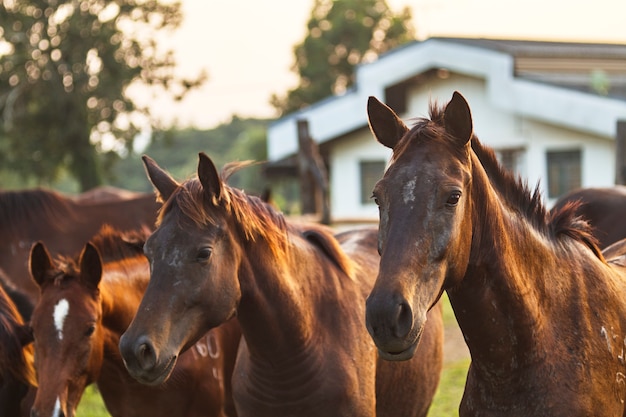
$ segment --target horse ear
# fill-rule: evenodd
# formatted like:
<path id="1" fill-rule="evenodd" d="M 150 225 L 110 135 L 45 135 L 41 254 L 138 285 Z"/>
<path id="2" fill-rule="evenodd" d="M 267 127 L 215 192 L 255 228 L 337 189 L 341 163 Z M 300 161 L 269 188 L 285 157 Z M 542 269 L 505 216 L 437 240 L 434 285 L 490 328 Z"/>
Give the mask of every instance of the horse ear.
<path id="1" fill-rule="evenodd" d="M 215 202 L 220 198 L 222 190 L 222 183 L 217 170 L 213 162 L 204 152 L 199 152 L 198 177 L 208 197 L 213 198 Z"/>
<path id="2" fill-rule="evenodd" d="M 371 130 L 378 142 L 387 147 L 393 149 L 409 129 L 396 114 L 392 109 L 374 97 L 370 96 L 367 103 L 368 122 Z"/>
<path id="3" fill-rule="evenodd" d="M 444 124 L 447 131 L 452 134 L 452 136 L 460 140 L 464 144 L 470 140 L 473 132 L 473 126 L 471 112 L 468 104 L 464 97 L 457 91 L 455 91 L 450 101 L 447 105 L 444 112 Z"/>
<path id="4" fill-rule="evenodd" d="M 96 247 L 92 243 L 87 243 L 84 248 L 80 256 L 80 276 L 82 281 L 95 289 L 97 289 L 102 276 L 102 261 L 99 253 Z"/>
<path id="5" fill-rule="evenodd" d="M 50 255 L 43 242 L 39 241 L 34 244 L 31 249 L 29 261 L 31 276 L 39 286 L 42 286 L 45 280 L 46 274 L 47 271 L 53 269 L 53 262 Z"/>
<path id="6" fill-rule="evenodd" d="M 142 159 L 146 172 L 151 182 L 158 192 L 163 202 L 167 201 L 179 185 L 168 173 L 159 167 L 155 161 L 146 155 L 142 155 Z"/>

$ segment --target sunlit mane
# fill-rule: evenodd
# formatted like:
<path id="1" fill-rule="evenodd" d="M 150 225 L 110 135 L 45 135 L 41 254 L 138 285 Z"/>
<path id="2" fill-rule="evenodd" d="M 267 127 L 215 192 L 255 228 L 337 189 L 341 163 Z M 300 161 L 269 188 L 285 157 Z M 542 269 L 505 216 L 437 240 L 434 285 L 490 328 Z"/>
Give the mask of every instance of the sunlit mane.
<path id="1" fill-rule="evenodd" d="M 531 191 L 527 184 L 523 179 L 504 168 L 499 162 L 493 150 L 483 145 L 475 134 L 471 140 L 471 147 L 483 167 L 493 186 L 511 208 L 523 214 L 529 224 L 549 238 L 556 239 L 562 236 L 568 236 L 587 245 L 598 257 L 603 259 L 591 226 L 588 223 L 576 215 L 576 205 L 569 205 L 561 210 L 550 215 L 548 211 L 543 204 L 539 186 Z M 430 118 L 419 118 L 411 129 L 402 139 L 394 149 L 393 159 L 397 159 L 409 146 L 417 141 L 422 141 L 436 140 L 449 137 L 444 128 L 444 116 L 445 106 L 440 106 L 435 103 L 430 104 Z M 450 150 L 459 152 L 456 147 L 450 147 Z M 446 143 L 453 143 L 453 140 L 445 140 Z"/>
<path id="2" fill-rule="evenodd" d="M 335 240 L 325 229 L 314 225 L 307 227 L 287 222 L 282 213 L 258 197 L 248 195 L 241 190 L 231 187 L 226 184 L 227 179 L 236 171 L 249 164 L 249 162 L 227 164 L 222 171 L 222 191 L 218 201 L 214 201 L 207 198 L 200 181 L 195 177 L 182 183 L 163 206 L 157 220 L 157 226 L 161 224 L 165 215 L 176 207 L 187 217 L 200 227 L 216 224 L 216 217 L 223 213 L 232 217 L 242 239 L 251 242 L 261 240 L 266 243 L 275 254 L 285 253 L 289 244 L 288 232 L 300 234 L 312 244 L 317 246 L 328 256 L 345 272 L 350 275 L 352 270 L 351 264 Z"/>
<path id="3" fill-rule="evenodd" d="M 229 186 L 225 183 L 229 176 L 244 165 L 240 163 L 227 164 L 222 172 L 223 185 L 221 195 L 218 201 L 209 200 L 199 180 L 195 177 L 182 183 L 161 209 L 157 222 L 157 227 L 162 221 L 164 216 L 176 206 L 183 214 L 199 226 L 216 225 L 216 217 L 222 211 L 234 217 L 243 240 L 252 241 L 263 238 L 274 251 L 284 251 L 287 244 L 287 225 L 282 214 L 271 206 L 255 196 L 249 196 L 242 191 Z"/>
<path id="4" fill-rule="evenodd" d="M 120 231 L 108 225 L 104 225 L 96 235 L 91 239 L 91 243 L 97 248 L 102 258 L 103 262 L 110 262 L 128 259 L 143 255 L 143 246 L 150 233 L 148 229 L 124 231 Z"/>
<path id="5" fill-rule="evenodd" d="M 0 346 L 2 346 L 2 354 L 0 354 L 0 368 L 9 373 L 19 381 L 35 386 L 37 385 L 35 372 L 33 362 L 33 350 L 32 345 L 22 347 L 18 333 L 25 324 L 17 308 L 3 288 L 0 285 Z"/>

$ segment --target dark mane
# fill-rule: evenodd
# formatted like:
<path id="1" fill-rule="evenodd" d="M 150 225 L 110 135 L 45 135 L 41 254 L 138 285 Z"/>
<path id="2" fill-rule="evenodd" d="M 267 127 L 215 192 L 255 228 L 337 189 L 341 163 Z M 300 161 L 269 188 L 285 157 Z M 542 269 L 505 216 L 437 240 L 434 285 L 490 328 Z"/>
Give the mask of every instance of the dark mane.
<path id="1" fill-rule="evenodd" d="M 139 256 L 143 256 L 143 246 L 150 233 L 148 229 L 126 231 L 122 232 L 108 225 L 104 225 L 100 230 L 90 241 L 98 250 L 104 263 L 122 260 Z"/>
<path id="2" fill-rule="evenodd" d="M 31 223 L 36 219 L 39 223 L 42 217 L 46 218 L 48 224 L 52 225 L 58 230 L 63 231 L 67 229 L 67 225 L 73 224 L 75 218 L 71 201 L 60 194 L 51 190 L 37 189 L 32 190 L 12 191 L 0 191 L 0 230 L 9 235 L 19 235 L 24 225 Z"/>
<path id="3" fill-rule="evenodd" d="M 531 191 L 526 181 L 504 168 L 499 162 L 493 150 L 483 145 L 475 134 L 471 140 L 472 150 L 479 160 L 492 184 L 499 194 L 503 196 L 502 200 L 508 204 L 509 208 L 522 214 L 527 221 L 539 232 L 551 239 L 557 239 L 563 236 L 567 236 L 582 243 L 590 248 L 599 258 L 603 259 L 591 225 L 576 215 L 577 205 L 569 205 L 554 213 L 550 214 L 543 204 L 539 184 Z M 406 149 L 411 141 L 418 137 L 422 140 L 435 140 L 441 137 L 447 137 L 444 126 L 444 114 L 445 106 L 440 106 L 433 102 L 430 106 L 430 119 L 424 118 L 417 119 L 415 124 L 394 149 L 394 160 Z"/>
<path id="4" fill-rule="evenodd" d="M 301 235 L 308 241 L 321 249 L 334 262 L 343 270 L 349 274 L 352 269 L 349 262 L 334 240 L 331 235 L 314 226 L 305 228 L 287 222 L 282 213 L 269 204 L 258 197 L 249 195 L 241 190 L 228 186 L 226 182 L 229 176 L 241 167 L 249 165 L 245 163 L 232 163 L 225 166 L 221 175 L 223 188 L 219 201 L 209 201 L 206 197 L 200 181 L 195 177 L 182 183 L 163 206 L 157 220 L 157 227 L 162 222 L 164 215 L 176 207 L 186 216 L 199 226 L 215 224 L 213 210 L 216 210 L 214 204 L 234 218 L 242 240 L 253 242 L 257 240 L 261 240 L 268 244 L 274 254 L 286 253 L 289 244 L 287 232 L 294 232 Z"/>

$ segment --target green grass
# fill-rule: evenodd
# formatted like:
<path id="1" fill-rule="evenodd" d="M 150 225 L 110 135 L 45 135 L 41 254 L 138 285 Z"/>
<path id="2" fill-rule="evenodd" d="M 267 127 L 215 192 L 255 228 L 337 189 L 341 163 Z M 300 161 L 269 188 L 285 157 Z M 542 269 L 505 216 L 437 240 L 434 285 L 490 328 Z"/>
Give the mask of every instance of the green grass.
<path id="1" fill-rule="evenodd" d="M 459 415 L 458 408 L 463 394 L 467 371 L 470 361 L 468 358 L 461 361 L 445 364 L 438 389 L 429 412 L 428 417 L 455 417 Z"/>
<path id="2" fill-rule="evenodd" d="M 86 390 L 77 409 L 76 415 L 82 417 L 110 417 L 110 415 L 107 411 L 102 400 L 100 395 L 97 389 L 93 383 Z"/>

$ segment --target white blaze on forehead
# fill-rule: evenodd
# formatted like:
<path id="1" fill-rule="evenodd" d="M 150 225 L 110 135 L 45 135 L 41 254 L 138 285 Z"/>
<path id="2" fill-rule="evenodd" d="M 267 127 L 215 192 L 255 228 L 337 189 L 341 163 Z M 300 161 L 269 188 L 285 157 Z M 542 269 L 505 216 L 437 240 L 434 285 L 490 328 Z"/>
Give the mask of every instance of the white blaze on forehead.
<path id="1" fill-rule="evenodd" d="M 55 306 L 53 314 L 54 323 L 58 334 L 58 338 L 61 339 L 63 338 L 63 328 L 64 322 L 68 314 L 69 310 L 69 302 L 65 299 L 61 299 Z"/>
<path id="2" fill-rule="evenodd" d="M 416 200 L 415 192 L 415 188 L 417 183 L 416 179 L 412 179 L 410 180 L 404 184 L 403 189 L 402 195 L 404 203 L 407 204 Z"/>

